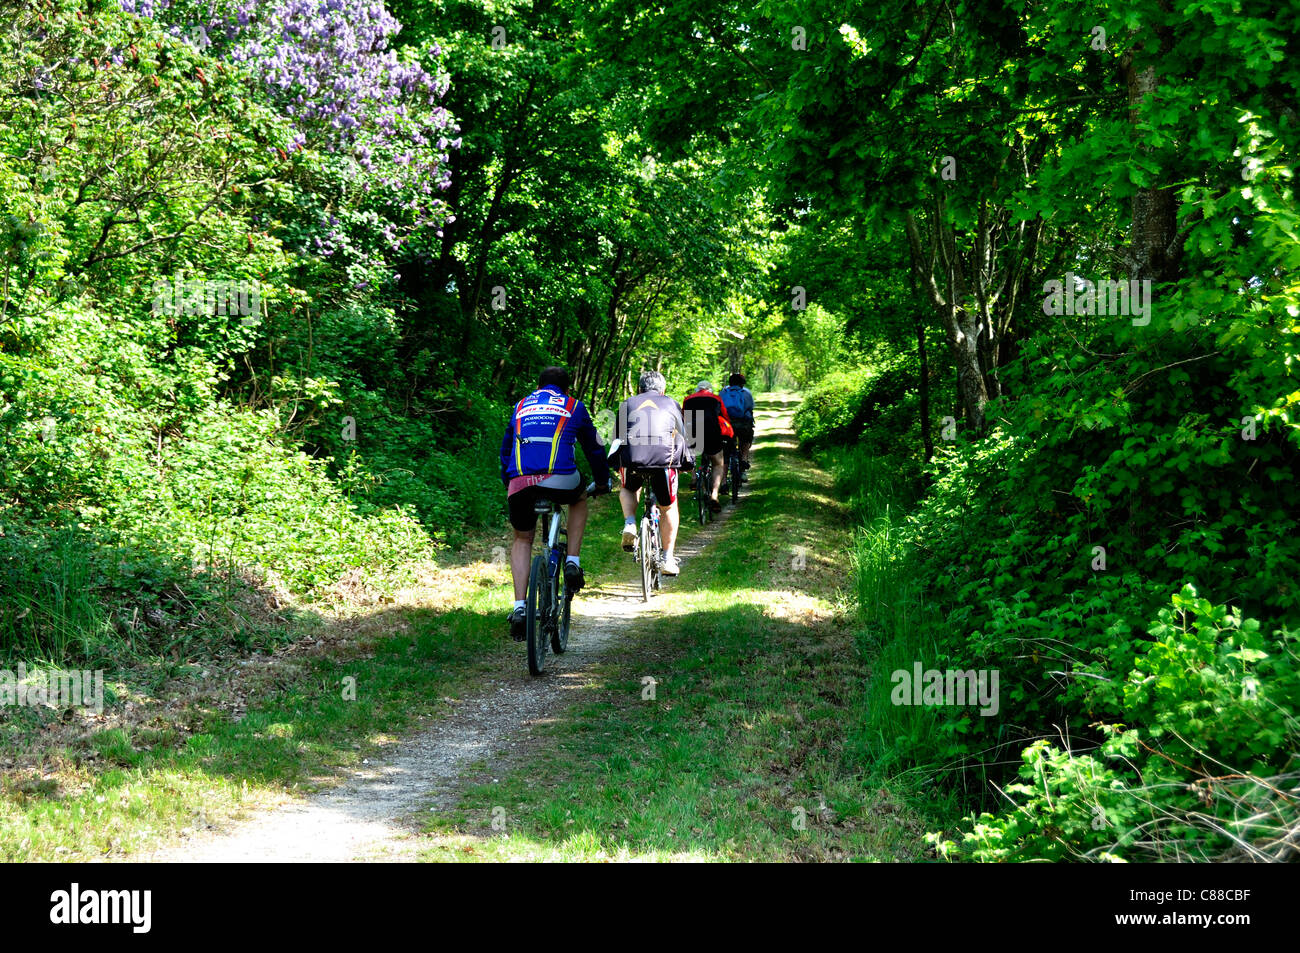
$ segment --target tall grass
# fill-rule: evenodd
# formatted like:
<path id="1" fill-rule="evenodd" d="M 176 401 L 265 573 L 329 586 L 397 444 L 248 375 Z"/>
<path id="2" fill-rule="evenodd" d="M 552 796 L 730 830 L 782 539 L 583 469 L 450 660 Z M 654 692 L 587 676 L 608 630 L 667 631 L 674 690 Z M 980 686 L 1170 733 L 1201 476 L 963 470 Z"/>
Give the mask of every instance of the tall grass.
<path id="1" fill-rule="evenodd" d="M 938 760 L 942 719 L 934 707 L 894 705 L 892 673 L 900 669 L 910 673 L 916 661 L 928 668 L 939 662 L 939 649 L 931 633 L 938 614 L 926 604 L 921 582 L 909 573 L 902 529 L 914 499 L 912 481 L 900 475 L 908 466 L 897 459 L 877 456 L 858 446 L 822 454 L 822 461 L 835 476 L 837 492 L 847 499 L 853 520 L 858 526 L 851 555 L 858 612 L 861 624 L 857 645 L 873 674 L 864 692 L 864 712 L 857 744 L 864 748 L 863 755 L 887 770 L 895 769 L 905 752 L 910 763 Z"/>
<path id="2" fill-rule="evenodd" d="M 57 664 L 90 656 L 92 647 L 111 633 L 108 617 L 93 592 L 94 572 L 92 554 L 85 541 L 66 531 L 53 534 L 38 548 L 28 548 L 30 541 L 11 533 L 0 538 L 0 659 L 19 659 Z"/>
<path id="3" fill-rule="evenodd" d="M 858 603 L 863 619 L 869 625 L 890 627 L 890 623 L 906 616 L 914 589 L 901 570 L 903 551 L 899 530 L 911 501 L 908 489 L 898 477 L 897 467 L 861 448 L 847 448 L 824 458 L 835 478 L 837 493 L 847 498 L 852 519 L 860 528 L 855 538 L 854 573 Z"/>

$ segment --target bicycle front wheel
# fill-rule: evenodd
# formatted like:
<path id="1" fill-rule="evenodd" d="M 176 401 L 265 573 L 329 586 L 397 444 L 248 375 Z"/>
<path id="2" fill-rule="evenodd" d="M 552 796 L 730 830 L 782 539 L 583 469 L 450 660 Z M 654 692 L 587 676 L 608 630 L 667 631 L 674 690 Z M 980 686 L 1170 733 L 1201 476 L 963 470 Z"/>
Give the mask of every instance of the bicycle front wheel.
<path id="1" fill-rule="evenodd" d="M 641 520 L 639 543 L 641 575 L 643 591 L 643 600 L 647 602 L 651 599 L 653 566 L 652 561 L 657 561 L 657 556 L 652 549 L 653 544 L 650 521 L 648 517 Z"/>
<path id="2" fill-rule="evenodd" d="M 551 637 L 551 648 L 554 654 L 558 655 L 566 652 L 569 633 L 572 596 L 565 585 L 562 568 L 558 573 L 555 585 L 555 623 Z"/>
<path id="3" fill-rule="evenodd" d="M 662 557 L 661 542 L 658 529 L 653 529 L 651 533 L 652 541 L 652 548 L 654 556 L 653 564 L 652 589 L 657 591 L 662 589 Z"/>
<path id="4" fill-rule="evenodd" d="M 546 557 L 538 554 L 532 562 L 529 580 L 526 614 L 527 618 L 526 635 L 528 666 L 531 675 L 536 676 L 543 674 L 547 639 L 545 620 L 550 612 L 549 604 L 552 592 Z"/>

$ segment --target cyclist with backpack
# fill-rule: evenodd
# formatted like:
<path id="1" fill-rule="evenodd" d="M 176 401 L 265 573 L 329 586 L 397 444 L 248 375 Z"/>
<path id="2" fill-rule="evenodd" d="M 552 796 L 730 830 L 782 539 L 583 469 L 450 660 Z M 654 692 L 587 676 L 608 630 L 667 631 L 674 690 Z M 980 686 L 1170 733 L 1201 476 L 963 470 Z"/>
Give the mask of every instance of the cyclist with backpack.
<path id="1" fill-rule="evenodd" d="M 724 443 L 734 437 L 734 431 L 725 406 L 719 396 L 712 392 L 710 381 L 699 381 L 696 391 L 683 400 L 683 410 L 686 418 L 687 432 L 693 448 L 709 458 L 711 465 L 711 484 L 708 505 L 713 512 L 721 511 L 721 506 L 718 497 L 725 469 Z"/>
<path id="2" fill-rule="evenodd" d="M 720 391 L 719 396 L 726 408 L 738 440 L 743 470 L 748 470 L 750 466 L 749 458 L 755 432 L 754 409 L 753 394 L 747 389 L 745 376 L 740 373 L 733 373 L 729 379 L 729 386 Z"/>
<path id="3" fill-rule="evenodd" d="M 618 458 L 622 487 L 619 494 L 624 520 L 621 543 L 625 551 L 632 552 L 637 539 L 636 511 L 642 483 L 648 483 L 658 505 L 663 533 L 664 554 L 661 569 L 664 574 L 676 576 L 681 570 L 673 552 L 680 521 L 677 502 L 678 470 L 692 467 L 695 459 L 687 442 L 681 407 L 666 394 L 666 380 L 658 371 L 641 372 L 638 384 L 640 392 L 622 403 L 618 409 L 614 436 L 619 441 Z"/>
<path id="4" fill-rule="evenodd" d="M 509 619 L 511 635 L 517 642 L 525 640 L 526 596 L 537 516 L 534 505 L 539 496 L 569 507 L 567 523 L 567 557 L 563 571 L 566 590 L 576 593 L 585 583 L 580 563 L 580 549 L 588 513 L 587 496 L 576 461 L 575 444 L 580 444 L 591 467 L 595 485 L 608 487 L 610 478 L 608 462 L 595 427 L 584 404 L 568 394 L 571 384 L 570 374 L 560 367 L 549 367 L 541 372 L 538 389 L 516 403 L 500 449 L 500 476 L 507 488 L 509 519 L 514 532 L 511 554 L 511 567 L 515 600 Z"/>

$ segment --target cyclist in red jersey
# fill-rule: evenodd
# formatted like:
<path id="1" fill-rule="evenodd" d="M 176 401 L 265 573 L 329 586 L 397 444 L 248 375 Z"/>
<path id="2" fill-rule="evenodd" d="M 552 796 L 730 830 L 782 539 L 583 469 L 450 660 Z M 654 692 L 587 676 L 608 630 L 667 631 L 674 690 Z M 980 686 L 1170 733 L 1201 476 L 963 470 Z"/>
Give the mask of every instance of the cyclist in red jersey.
<path id="1" fill-rule="evenodd" d="M 711 484 L 708 505 L 715 513 L 721 509 L 718 495 L 725 469 L 724 442 L 734 438 L 734 430 L 730 421 L 727 409 L 720 397 L 712 392 L 710 381 L 700 381 L 695 391 L 682 402 L 691 448 L 709 458 L 711 466 Z"/>

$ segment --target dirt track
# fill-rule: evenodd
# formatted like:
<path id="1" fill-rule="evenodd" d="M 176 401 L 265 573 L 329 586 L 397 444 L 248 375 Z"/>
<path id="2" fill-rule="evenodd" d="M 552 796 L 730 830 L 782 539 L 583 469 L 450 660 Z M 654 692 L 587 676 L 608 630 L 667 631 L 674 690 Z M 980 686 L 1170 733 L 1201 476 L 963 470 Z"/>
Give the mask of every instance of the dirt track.
<path id="1" fill-rule="evenodd" d="M 534 725 L 554 719 L 589 681 L 591 667 L 619 640 L 629 638 L 639 625 L 652 624 L 658 602 L 671 599 L 673 582 L 667 578 L 663 592 L 648 605 L 642 601 L 639 580 L 629 559 L 617 582 L 607 579 L 575 598 L 569 649 L 562 657 L 548 656 L 547 675 L 529 678 L 521 645 L 516 669 L 485 682 L 477 692 L 457 702 L 456 711 L 403 740 L 382 763 L 372 763 L 350 773 L 340 786 L 324 793 L 262 813 L 227 830 L 198 835 L 185 842 L 133 860 L 169 862 L 332 862 L 406 859 L 417 844 L 410 836 L 414 813 L 453 806 L 469 765 L 504 766 L 514 753 L 528 746 Z M 677 549 L 685 574 L 691 562 L 714 538 L 732 510 L 727 507 L 720 518 Z"/>

